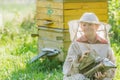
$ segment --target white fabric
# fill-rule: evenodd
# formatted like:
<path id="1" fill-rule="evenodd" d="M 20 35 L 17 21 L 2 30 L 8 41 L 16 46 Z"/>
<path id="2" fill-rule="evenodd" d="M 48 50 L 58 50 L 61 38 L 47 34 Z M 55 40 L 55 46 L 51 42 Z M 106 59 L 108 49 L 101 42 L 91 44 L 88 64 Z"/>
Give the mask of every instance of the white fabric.
<path id="1" fill-rule="evenodd" d="M 109 78 L 105 78 L 102 80 L 114 80 L 110 78 Z"/>
<path id="2" fill-rule="evenodd" d="M 83 14 L 80 19 L 79 22 L 86 22 L 91 23 L 100 24 L 98 17 L 93 13 L 89 13 L 87 12 Z"/>
<path id="3" fill-rule="evenodd" d="M 95 50 L 96 52 L 100 57 L 107 58 L 113 62 L 114 63 L 115 63 L 115 59 L 114 54 L 112 50 L 109 45 L 110 44 L 93 44 L 83 43 L 77 42 L 73 42 L 70 46 L 68 52 L 68 54 L 64 63 L 63 68 L 63 72 L 64 76 L 70 76 L 75 74 L 79 74 L 79 70 L 78 67 L 80 63 L 79 60 L 84 54 L 85 53 L 87 52 L 85 51 Z M 110 69 L 107 73 L 107 77 L 105 78 L 109 78 L 112 79 L 114 77 L 115 73 L 115 69 Z"/>
<path id="4" fill-rule="evenodd" d="M 73 20 L 68 22 L 70 36 L 71 41 L 75 40 L 84 34 L 82 31 L 81 26 L 80 28 L 80 24 L 78 20 Z M 108 33 L 111 28 L 111 26 L 109 24 L 101 23 L 99 27 L 97 32 L 96 33 L 101 37 L 108 40 L 109 43 Z"/>
<path id="5" fill-rule="evenodd" d="M 81 74 L 74 74 L 76 75 L 68 76 L 70 77 L 64 76 L 63 80 L 90 80 L 86 78 L 85 77 L 85 76 Z"/>

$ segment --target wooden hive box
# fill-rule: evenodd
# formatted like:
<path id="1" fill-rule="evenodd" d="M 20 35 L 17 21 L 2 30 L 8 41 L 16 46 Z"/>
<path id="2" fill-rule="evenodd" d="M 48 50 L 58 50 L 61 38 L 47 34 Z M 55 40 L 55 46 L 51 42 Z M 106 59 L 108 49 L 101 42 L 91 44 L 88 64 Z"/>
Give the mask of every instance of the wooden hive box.
<path id="1" fill-rule="evenodd" d="M 38 40 L 39 54 L 41 51 L 41 49 L 45 48 L 49 48 L 61 50 L 59 51 L 62 53 L 57 56 L 55 57 L 60 61 L 64 61 L 67 53 L 68 48 L 70 43 L 69 34 L 68 30 L 55 29 L 42 27 L 40 27 L 38 28 L 39 36 Z"/>
<path id="2" fill-rule="evenodd" d="M 102 22 L 107 22 L 108 18 L 108 4 L 107 0 L 37 0 L 36 3 L 37 3 L 36 8 L 36 21 L 38 22 L 36 22 L 38 26 L 41 26 L 53 28 L 68 29 L 68 21 L 76 19 L 79 19 L 81 15 L 85 12 L 94 12 Z"/>

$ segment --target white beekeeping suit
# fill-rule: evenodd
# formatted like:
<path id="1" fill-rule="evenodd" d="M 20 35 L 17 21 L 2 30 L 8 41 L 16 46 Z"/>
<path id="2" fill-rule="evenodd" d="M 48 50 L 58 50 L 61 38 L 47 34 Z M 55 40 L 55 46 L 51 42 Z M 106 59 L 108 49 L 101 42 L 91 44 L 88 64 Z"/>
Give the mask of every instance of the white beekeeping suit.
<path id="1" fill-rule="evenodd" d="M 107 58 L 115 64 L 115 59 L 114 54 L 110 46 L 108 45 L 110 44 L 93 44 L 83 43 L 77 42 L 73 42 L 70 46 L 68 52 L 68 54 L 66 58 L 65 62 L 63 66 L 63 72 L 64 76 L 63 80 L 87 80 L 85 79 L 90 80 L 88 79 L 83 75 L 79 73 L 79 67 L 78 69 L 80 62 L 78 61 L 81 56 L 85 54 L 86 51 L 92 50 L 94 49 L 100 57 L 105 58 Z M 115 75 L 115 69 L 109 69 L 111 70 L 107 71 L 107 76 L 102 80 L 112 80 Z"/>
<path id="2" fill-rule="evenodd" d="M 68 21 L 70 36 L 70 38 L 72 42 L 69 48 L 67 56 L 63 66 L 63 73 L 64 75 L 63 80 L 90 80 L 84 76 L 84 75 L 80 73 L 78 68 L 80 63 L 79 61 L 78 61 L 80 57 L 82 57 L 85 53 L 86 51 L 95 50 L 99 56 L 103 58 L 107 58 L 115 64 L 115 59 L 113 51 L 110 46 L 108 35 L 109 29 L 110 31 L 110 26 L 107 24 L 103 23 L 99 23 L 100 24 L 98 30 L 96 32 L 100 37 L 107 40 L 108 42 L 108 44 L 104 44 L 98 43 L 93 44 L 78 42 L 76 40 L 83 35 L 85 34 L 83 33 L 81 27 L 80 29 L 80 24 L 79 20 L 73 20 L 69 22 Z M 114 77 L 115 73 L 115 69 L 109 69 L 111 70 L 107 71 L 107 74 L 105 78 L 101 80 L 112 80 Z M 87 19 L 86 22 L 92 22 L 91 20 Z M 99 21 L 96 19 L 95 19 L 96 21 L 94 22 L 98 23 Z M 83 20 L 85 20 L 84 18 Z"/>

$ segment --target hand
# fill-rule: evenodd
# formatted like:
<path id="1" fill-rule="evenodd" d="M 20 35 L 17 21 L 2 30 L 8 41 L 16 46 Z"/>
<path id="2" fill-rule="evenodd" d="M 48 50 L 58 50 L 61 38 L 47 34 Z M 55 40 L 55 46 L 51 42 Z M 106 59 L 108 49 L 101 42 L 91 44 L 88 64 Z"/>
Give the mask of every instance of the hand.
<path id="1" fill-rule="evenodd" d="M 100 72 L 96 72 L 95 75 L 94 75 L 97 80 L 99 80 L 100 78 L 100 80 L 104 78 L 105 78 L 107 73 L 106 72 L 102 73 Z"/>
<path id="2" fill-rule="evenodd" d="M 87 59 L 89 52 L 90 54 L 90 51 L 86 51 L 79 59 L 78 61 L 81 62 L 83 59 L 84 58 L 86 57 Z"/>

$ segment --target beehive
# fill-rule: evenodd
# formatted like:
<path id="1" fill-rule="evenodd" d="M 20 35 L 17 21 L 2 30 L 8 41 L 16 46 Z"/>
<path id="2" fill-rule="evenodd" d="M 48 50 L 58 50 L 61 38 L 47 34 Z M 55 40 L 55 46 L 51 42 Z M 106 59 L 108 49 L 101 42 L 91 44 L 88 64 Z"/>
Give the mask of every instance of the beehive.
<path id="1" fill-rule="evenodd" d="M 85 12 L 94 12 L 102 22 L 107 22 L 108 18 L 108 5 L 107 0 L 37 0 L 37 4 L 36 9 L 37 9 L 36 14 L 37 25 L 40 26 L 55 28 L 64 29 L 68 29 L 68 21 L 76 19 L 79 19 L 81 15 Z"/>
<path id="2" fill-rule="evenodd" d="M 39 32 L 38 44 L 39 50 L 39 54 L 41 51 L 41 49 L 45 48 L 49 48 L 56 49 L 60 50 L 61 54 L 60 54 L 55 58 L 57 58 L 61 61 L 65 61 L 64 60 L 66 56 L 67 52 L 70 42 L 68 30 L 53 29 L 49 28 L 41 27 L 40 26 L 38 30 Z"/>

